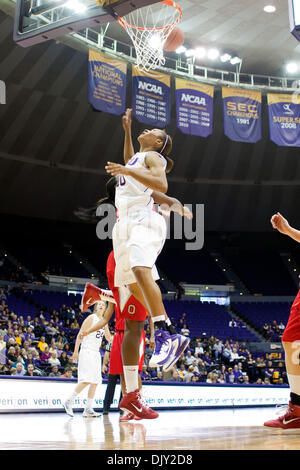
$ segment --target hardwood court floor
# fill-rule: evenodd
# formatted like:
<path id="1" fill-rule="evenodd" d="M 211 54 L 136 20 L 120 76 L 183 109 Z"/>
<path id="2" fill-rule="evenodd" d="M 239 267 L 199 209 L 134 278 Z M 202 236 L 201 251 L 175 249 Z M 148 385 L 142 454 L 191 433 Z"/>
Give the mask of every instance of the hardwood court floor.
<path id="1" fill-rule="evenodd" d="M 269 450 L 292 450 L 300 448 L 300 429 L 286 431 L 275 429 L 266 428 L 262 426 L 264 421 L 276 417 L 274 408 L 266 408 L 181 411 L 162 411 L 158 419 L 146 421 L 119 423 L 119 414 L 114 412 L 100 418 L 86 419 L 82 418 L 81 413 L 76 413 L 74 418 L 70 418 L 64 413 L 1 414 L 0 449 L 5 450 L 112 450 L 138 450 L 142 449 L 153 450 Z"/>

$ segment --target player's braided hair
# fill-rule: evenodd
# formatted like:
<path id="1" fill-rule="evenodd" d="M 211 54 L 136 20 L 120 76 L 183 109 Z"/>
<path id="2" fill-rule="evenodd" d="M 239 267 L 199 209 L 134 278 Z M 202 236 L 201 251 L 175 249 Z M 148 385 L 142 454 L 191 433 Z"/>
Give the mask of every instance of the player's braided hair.
<path id="1" fill-rule="evenodd" d="M 115 190 L 117 182 L 117 177 L 112 177 L 107 181 L 106 186 L 106 196 L 97 201 L 96 205 L 89 208 L 84 208 L 80 207 L 74 211 L 74 214 L 80 219 L 86 222 L 92 223 L 96 223 L 99 221 L 99 217 L 95 215 L 99 205 L 106 204 L 112 204 L 115 208 Z"/>

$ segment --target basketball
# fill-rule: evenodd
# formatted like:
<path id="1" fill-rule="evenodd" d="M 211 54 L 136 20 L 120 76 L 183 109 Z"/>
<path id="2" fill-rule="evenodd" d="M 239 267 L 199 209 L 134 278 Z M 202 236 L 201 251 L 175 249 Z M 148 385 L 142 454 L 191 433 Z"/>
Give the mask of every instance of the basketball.
<path id="1" fill-rule="evenodd" d="M 182 29 L 177 26 L 175 26 L 166 40 L 163 47 L 165 51 L 174 51 L 183 44 L 184 40 L 184 34 L 182 30 Z"/>

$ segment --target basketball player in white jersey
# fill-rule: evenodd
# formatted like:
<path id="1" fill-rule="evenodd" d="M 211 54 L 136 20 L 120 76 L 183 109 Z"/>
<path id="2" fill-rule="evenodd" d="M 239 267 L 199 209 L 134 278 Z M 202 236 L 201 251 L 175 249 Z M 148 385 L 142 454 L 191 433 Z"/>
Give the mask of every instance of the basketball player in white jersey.
<path id="1" fill-rule="evenodd" d="M 102 378 L 101 371 L 102 371 L 100 349 L 104 335 L 107 341 L 111 342 L 112 338 L 107 324 L 103 329 L 96 331 L 88 336 L 82 338 L 82 332 L 93 327 L 103 316 L 106 311 L 106 302 L 100 301 L 94 305 L 94 313 L 90 314 L 84 321 L 77 336 L 72 360 L 78 361 L 78 383 L 74 391 L 63 405 L 67 414 L 72 417 L 74 416 L 72 407 L 75 397 L 85 388 L 89 386 L 87 402 L 83 413 L 83 417 L 98 417 L 102 414 L 94 412 L 92 405 L 96 390 L 98 384 L 102 382 Z"/>
<path id="2" fill-rule="evenodd" d="M 140 149 L 139 153 L 134 153 L 131 134 L 131 110 L 127 110 L 123 120 L 123 127 L 125 131 L 124 156 L 125 165 L 108 162 L 105 168 L 108 173 L 118 177 L 115 201 L 118 218 L 113 230 L 113 245 L 116 264 L 115 281 L 115 287 L 128 286 L 134 296 L 144 304 L 151 315 L 155 328 L 155 351 L 151 359 L 150 366 L 163 366 L 170 363 L 170 358 L 176 359 L 182 352 L 180 335 L 171 335 L 167 329 L 165 312 L 160 289 L 155 281 L 159 278 L 155 265 L 156 260 L 164 244 L 167 231 L 166 223 L 163 216 L 153 210 L 154 203 L 152 193 L 157 191 L 163 194 L 167 192 L 168 186 L 166 175 L 173 167 L 173 162 L 168 156 L 172 148 L 172 138 L 160 129 L 146 130 L 142 132 L 138 138 Z M 134 315 L 131 320 L 126 319 L 126 326 L 124 338 L 122 344 L 122 353 L 124 368 L 124 375 L 127 393 L 120 402 L 120 407 L 142 418 L 151 419 L 156 418 L 157 414 L 147 406 L 140 396 L 138 386 L 138 359 L 139 341 L 143 327 L 143 322 L 135 321 Z"/>

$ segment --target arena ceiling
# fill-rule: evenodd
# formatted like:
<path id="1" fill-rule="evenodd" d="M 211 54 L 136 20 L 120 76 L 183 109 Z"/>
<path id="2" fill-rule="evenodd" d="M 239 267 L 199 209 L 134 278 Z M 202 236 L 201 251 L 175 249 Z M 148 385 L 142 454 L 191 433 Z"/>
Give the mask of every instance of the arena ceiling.
<path id="1" fill-rule="evenodd" d="M 4 213 L 64 220 L 75 220 L 73 212 L 78 205 L 87 206 L 94 203 L 103 193 L 103 187 L 107 177 L 104 170 L 106 160 L 121 161 L 123 140 L 122 129 L 119 117 L 93 111 L 87 101 L 87 56 L 85 48 L 77 42 L 69 38 L 59 42 L 52 41 L 26 49 L 16 45 L 12 40 L 13 20 L 10 0 L 0 0 L 0 79 L 5 81 L 7 88 L 7 105 L 0 105 L 0 212 Z M 278 210 L 287 215 L 291 221 L 297 224 L 300 181 L 300 149 L 278 147 L 269 140 L 267 111 L 263 114 L 263 139 L 256 144 L 245 144 L 230 141 L 223 133 L 222 112 L 215 112 L 213 135 L 207 139 L 185 136 L 176 129 L 173 103 L 172 122 L 168 129 L 174 138 L 174 151 L 175 169 L 169 180 L 169 192 L 185 202 L 205 204 L 205 226 L 207 230 L 268 230 L 270 214 Z M 278 9 L 272 16 L 262 12 L 263 2 L 259 0 L 250 1 L 210 0 L 180 0 L 185 15 L 182 26 L 191 45 L 201 40 L 202 44 L 230 48 L 243 58 L 243 70 L 264 74 L 282 74 L 282 64 L 288 59 L 298 59 L 300 45 L 289 33 L 286 1 L 273 0 Z M 221 110 L 221 97 L 217 91 L 215 109 Z M 134 135 L 143 127 L 134 122 Z M 110 26 L 109 35 L 113 33 L 115 26 Z"/>

